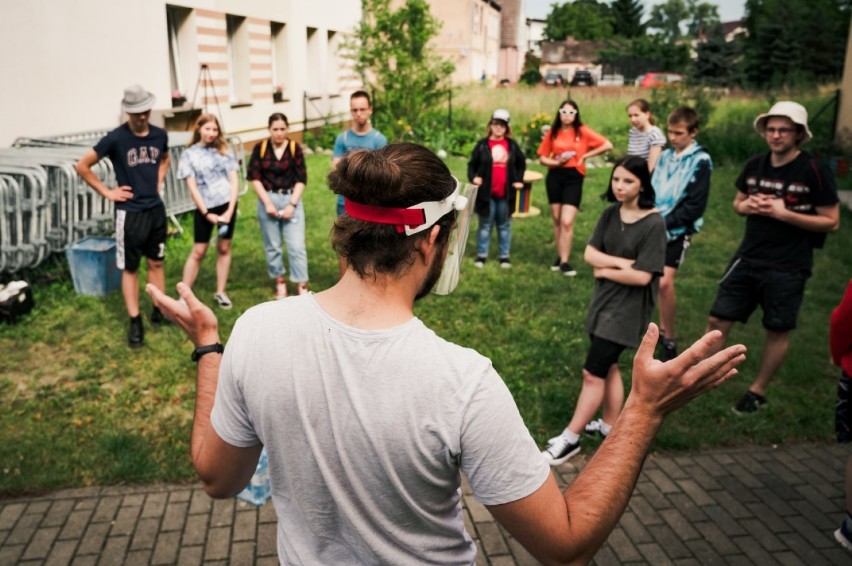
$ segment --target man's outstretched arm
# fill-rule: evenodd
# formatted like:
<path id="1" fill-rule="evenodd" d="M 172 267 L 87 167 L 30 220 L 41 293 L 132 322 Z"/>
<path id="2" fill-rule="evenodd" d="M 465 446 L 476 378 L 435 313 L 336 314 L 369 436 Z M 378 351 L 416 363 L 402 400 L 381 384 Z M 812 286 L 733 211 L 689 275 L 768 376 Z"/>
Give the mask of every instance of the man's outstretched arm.
<path id="1" fill-rule="evenodd" d="M 204 486 L 205 492 L 212 497 L 225 498 L 234 496 L 248 484 L 255 469 L 262 449 L 262 444 L 243 448 L 228 444 L 217 434 L 211 424 L 210 417 L 216 393 L 221 354 L 214 352 L 203 355 L 198 361 L 196 403 L 191 438 L 191 454 L 194 467 Z M 197 299 L 188 286 L 181 282 L 176 286 L 183 303 L 167 296 L 149 283 L 145 289 L 151 296 L 156 306 L 171 320 L 177 323 L 197 347 L 219 343 L 218 322 L 212 311 Z"/>
<path id="2" fill-rule="evenodd" d="M 666 415 L 736 375 L 736 368 L 745 358 L 745 347 L 741 345 L 732 346 L 711 356 L 723 337 L 718 331 L 708 333 L 675 359 L 665 364 L 652 358 L 659 332 L 655 324 L 651 324 L 634 358 L 632 390 L 622 412 L 608 436 L 589 463 L 565 491 L 560 493 L 553 474 L 534 494 L 515 502 L 488 507 L 496 519 L 543 564 L 584 564 L 591 560 L 617 523 L 628 503 L 650 446 Z"/>

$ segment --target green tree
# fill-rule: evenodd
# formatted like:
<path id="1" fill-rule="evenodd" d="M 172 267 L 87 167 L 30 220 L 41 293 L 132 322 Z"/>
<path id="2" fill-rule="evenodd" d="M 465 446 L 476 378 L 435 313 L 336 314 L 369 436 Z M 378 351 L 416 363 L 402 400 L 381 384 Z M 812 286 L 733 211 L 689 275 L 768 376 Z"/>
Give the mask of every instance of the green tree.
<path id="1" fill-rule="evenodd" d="M 687 0 L 687 11 L 689 15 L 689 21 L 687 27 L 689 36 L 695 38 L 705 35 L 711 29 L 720 22 L 717 6 L 706 2 L 699 2 L 696 0 Z"/>
<path id="2" fill-rule="evenodd" d="M 722 25 L 717 23 L 707 33 L 707 39 L 696 46 L 696 58 L 691 69 L 691 77 L 697 81 L 706 85 L 726 87 L 733 86 L 742 82 L 740 61 L 742 56 L 742 40 L 738 37 L 730 42 L 726 41 Z"/>
<path id="3" fill-rule="evenodd" d="M 541 65 L 541 58 L 537 57 L 532 51 L 528 51 L 525 55 L 524 63 L 521 76 L 520 77 L 520 82 L 532 86 L 537 84 L 542 81 L 542 76 L 539 70 Z"/>
<path id="4" fill-rule="evenodd" d="M 632 79 L 643 73 L 650 71 L 660 71 L 683 72 L 687 69 L 690 62 L 688 46 L 682 43 L 670 43 L 666 41 L 659 35 L 644 35 L 632 39 L 616 38 L 608 42 L 606 47 L 599 54 L 598 62 L 606 67 L 609 72 L 618 72 L 624 75 L 626 79 Z"/>
<path id="5" fill-rule="evenodd" d="M 684 0 L 668 0 L 661 4 L 654 5 L 651 10 L 651 14 L 648 23 L 648 27 L 658 30 L 659 34 L 669 43 L 673 43 L 682 37 L 681 23 L 689 18 L 690 13 Z"/>
<path id="6" fill-rule="evenodd" d="M 744 59 L 746 76 L 751 83 L 757 85 L 788 85 L 809 83 L 816 81 L 835 80 L 841 76 L 850 19 L 850 0 L 746 0 L 746 26 L 748 34 L 744 41 Z"/>
<path id="7" fill-rule="evenodd" d="M 431 15 L 427 0 L 407 0 L 397 9 L 391 9 L 391 0 L 361 0 L 363 19 L 356 29 L 357 45 L 355 55 L 356 70 L 372 91 L 377 112 L 374 117 L 377 127 L 390 138 L 399 139 L 418 126 L 419 117 L 445 99 L 449 89 L 449 79 L 454 69 L 452 62 L 440 58 L 430 52 L 429 43 L 438 33 L 441 24 Z"/>
<path id="8" fill-rule="evenodd" d="M 554 41 L 561 41 L 570 36 L 578 40 L 603 40 L 611 38 L 613 34 L 612 14 L 608 4 L 594 0 L 577 0 L 559 5 L 554 4 L 546 19 L 544 35 L 547 40 Z"/>
<path id="9" fill-rule="evenodd" d="M 641 0 L 614 0 L 611 5 L 612 24 L 614 36 L 632 38 L 644 35 L 645 31 L 645 26 L 642 20 L 644 16 L 644 8 Z"/>

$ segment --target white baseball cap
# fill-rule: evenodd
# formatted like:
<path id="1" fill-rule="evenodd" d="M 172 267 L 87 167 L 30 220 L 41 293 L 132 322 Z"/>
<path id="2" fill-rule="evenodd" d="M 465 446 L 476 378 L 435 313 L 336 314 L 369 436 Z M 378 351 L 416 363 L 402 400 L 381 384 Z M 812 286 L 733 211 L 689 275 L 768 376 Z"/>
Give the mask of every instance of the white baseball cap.
<path id="1" fill-rule="evenodd" d="M 790 101 L 781 101 L 773 105 L 768 112 L 759 115 L 754 122 L 754 128 L 760 135 L 764 135 L 767 120 L 772 117 L 786 117 L 796 124 L 803 127 L 805 135 L 802 141 L 807 141 L 813 137 L 808 127 L 808 117 L 807 110 L 800 104 Z"/>
<path id="2" fill-rule="evenodd" d="M 491 117 L 492 120 L 500 120 L 505 122 L 508 124 L 510 120 L 510 114 L 508 110 L 500 108 L 502 109 L 496 109 L 493 113 Z"/>

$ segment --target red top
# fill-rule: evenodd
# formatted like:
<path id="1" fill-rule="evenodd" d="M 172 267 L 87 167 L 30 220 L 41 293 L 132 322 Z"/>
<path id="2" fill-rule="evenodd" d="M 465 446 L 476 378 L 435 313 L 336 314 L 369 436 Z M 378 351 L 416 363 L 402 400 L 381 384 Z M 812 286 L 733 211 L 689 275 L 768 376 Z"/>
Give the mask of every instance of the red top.
<path id="1" fill-rule="evenodd" d="M 546 132 L 537 151 L 537 155 L 554 159 L 566 151 L 574 151 L 574 155 L 561 166 L 565 168 L 575 168 L 581 174 L 585 176 L 586 172 L 585 164 L 579 162 L 578 157 L 584 155 L 589 151 L 606 144 L 607 138 L 584 125 L 579 128 L 579 136 L 573 127 L 560 128 L 555 139 L 551 138 L 550 132 Z"/>
<path id="2" fill-rule="evenodd" d="M 506 195 L 507 167 L 509 156 L 509 146 L 508 142 L 505 138 L 500 140 L 495 140 L 489 139 L 488 142 L 492 157 L 491 196 L 494 199 L 503 199 Z"/>
<path id="3" fill-rule="evenodd" d="M 832 313 L 830 320 L 830 330 L 829 335 L 831 355 L 833 363 L 841 367 L 847 375 L 852 376 L 852 281 L 851 279 L 842 300 Z"/>

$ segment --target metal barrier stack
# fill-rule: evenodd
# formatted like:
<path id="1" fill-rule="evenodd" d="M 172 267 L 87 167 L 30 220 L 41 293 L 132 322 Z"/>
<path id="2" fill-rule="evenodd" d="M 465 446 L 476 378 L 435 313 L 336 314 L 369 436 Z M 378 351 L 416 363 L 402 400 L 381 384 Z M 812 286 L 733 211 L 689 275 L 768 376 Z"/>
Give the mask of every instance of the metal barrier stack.
<path id="1" fill-rule="evenodd" d="M 99 130 L 41 138 L 19 138 L 11 148 L 0 148 L 0 273 L 12 273 L 22 269 L 35 267 L 51 254 L 61 252 L 76 241 L 88 235 L 110 233 L 113 229 L 113 203 L 92 190 L 77 174 L 74 167 L 81 156 L 108 132 Z M 190 132 L 169 132 L 170 166 L 166 177 L 163 197 L 167 214 L 179 231 L 183 232 L 176 215 L 195 210 L 195 206 L 184 183 L 177 178 L 180 157 L 191 137 Z M 111 187 L 117 185 L 114 170 L 109 158 L 103 158 L 92 170 L 104 184 Z M 234 150 L 240 167 L 239 178 L 245 179 L 244 147 L 239 137 L 229 137 L 228 141 Z M 245 193 L 247 185 L 242 184 L 241 194 Z"/>

